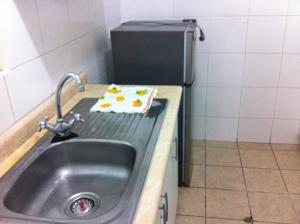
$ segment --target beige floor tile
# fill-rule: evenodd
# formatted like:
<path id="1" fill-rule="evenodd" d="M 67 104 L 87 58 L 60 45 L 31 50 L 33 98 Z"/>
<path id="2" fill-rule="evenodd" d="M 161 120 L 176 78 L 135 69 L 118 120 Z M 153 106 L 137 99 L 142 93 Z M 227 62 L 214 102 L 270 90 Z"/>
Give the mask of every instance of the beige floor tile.
<path id="1" fill-rule="evenodd" d="M 270 144 L 261 143 L 257 143 L 243 142 L 238 142 L 238 145 L 239 149 L 250 149 L 265 150 L 271 150 L 271 148 Z"/>
<path id="2" fill-rule="evenodd" d="M 193 138 L 192 143 L 193 148 L 194 146 L 197 147 L 205 147 L 205 140 L 200 140 L 194 139 Z"/>
<path id="3" fill-rule="evenodd" d="M 229 167 L 213 166 L 207 166 L 206 169 L 206 186 L 209 188 L 231 189 L 234 190 L 245 190 L 245 187 L 243 175 L 242 168 Z"/>
<path id="4" fill-rule="evenodd" d="M 246 181 L 247 189 L 249 191 L 272 192 L 277 193 L 287 193 L 287 191 L 283 180 L 280 171 L 278 170 L 263 169 L 245 168 L 244 173 Z"/>
<path id="5" fill-rule="evenodd" d="M 298 144 L 271 144 L 273 150 L 298 150 L 300 149 L 300 145 Z"/>
<path id="6" fill-rule="evenodd" d="M 193 157 L 193 164 L 202 165 L 206 164 L 205 163 L 205 151 L 204 149 L 206 148 L 202 147 L 192 147 L 193 153 L 192 151 Z"/>
<path id="7" fill-rule="evenodd" d="M 279 165 L 279 168 L 282 169 L 300 170 L 300 150 L 288 150 L 284 151 L 274 151 L 275 155 Z"/>
<path id="8" fill-rule="evenodd" d="M 206 164 L 208 165 L 227 166 L 232 166 L 241 167 L 241 165 L 238 151 L 237 149 L 229 148 L 213 148 L 209 147 L 206 151 Z"/>
<path id="9" fill-rule="evenodd" d="M 206 141 L 206 147 L 211 147 L 226 148 L 237 148 L 237 144 L 236 142 L 232 142 L 216 141 Z"/>
<path id="10" fill-rule="evenodd" d="M 250 216 L 249 207 L 246 192 L 242 191 L 220 190 L 207 189 L 206 193 L 207 203 L 207 207 L 206 205 L 207 211 L 207 217 L 234 219 L 242 219 L 246 217 Z"/>
<path id="11" fill-rule="evenodd" d="M 300 195 L 290 195 L 291 200 L 294 207 L 294 209 L 295 209 L 299 219 L 300 219 Z"/>
<path id="12" fill-rule="evenodd" d="M 278 169 L 278 167 L 274 156 L 272 150 L 240 150 L 240 153 L 243 167 L 259 168 L 263 168 Z"/>
<path id="13" fill-rule="evenodd" d="M 300 171 L 294 171 L 286 170 L 282 170 L 282 173 L 289 192 L 292 193 L 296 194 L 300 194 Z"/>
<path id="14" fill-rule="evenodd" d="M 176 224 L 205 224 L 205 218 L 202 217 L 188 216 L 177 215 L 176 218 Z"/>
<path id="15" fill-rule="evenodd" d="M 249 192 L 249 196 L 250 204 L 254 220 L 265 222 L 289 223 L 298 223 L 298 218 L 289 199 L 288 194 L 275 194 L 267 193 Z"/>
<path id="16" fill-rule="evenodd" d="M 184 215 L 201 216 L 205 216 L 205 189 L 203 188 L 180 188 L 179 191 L 179 197 L 178 201 L 177 214 Z"/>
<path id="17" fill-rule="evenodd" d="M 239 220 L 225 219 L 208 218 L 207 218 L 206 224 L 244 224 L 246 223 L 242 220 Z"/>
<path id="18" fill-rule="evenodd" d="M 193 187 L 205 187 L 205 166 L 203 165 L 193 165 L 192 175 L 191 180 L 190 186 Z"/>

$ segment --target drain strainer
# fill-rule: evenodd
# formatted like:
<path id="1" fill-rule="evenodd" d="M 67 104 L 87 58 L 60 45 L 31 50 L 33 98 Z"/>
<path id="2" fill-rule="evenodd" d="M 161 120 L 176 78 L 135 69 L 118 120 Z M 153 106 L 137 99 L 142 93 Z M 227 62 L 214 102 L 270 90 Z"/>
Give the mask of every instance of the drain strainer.
<path id="1" fill-rule="evenodd" d="M 98 195 L 95 194 L 90 192 L 85 192 L 81 193 L 78 193 L 72 196 L 68 199 L 67 204 L 65 208 L 65 212 L 68 216 L 75 217 L 84 217 L 89 215 L 94 212 L 98 209 L 100 205 L 100 201 Z"/>

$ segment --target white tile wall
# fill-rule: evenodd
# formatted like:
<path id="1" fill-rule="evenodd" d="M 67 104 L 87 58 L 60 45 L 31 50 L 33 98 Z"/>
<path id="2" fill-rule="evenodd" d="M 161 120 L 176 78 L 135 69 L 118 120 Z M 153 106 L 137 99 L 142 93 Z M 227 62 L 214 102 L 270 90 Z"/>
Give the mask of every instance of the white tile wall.
<path id="1" fill-rule="evenodd" d="M 220 117 L 238 117 L 239 113 L 240 91 L 241 93 L 240 88 L 227 88 L 217 87 L 219 88 L 213 87 L 215 88 L 208 88 L 207 91 L 207 116 Z"/>
<path id="2" fill-rule="evenodd" d="M 244 54 L 215 54 L 211 53 L 209 57 L 208 81 L 208 86 L 229 87 L 240 87 L 243 73 L 244 61 Z"/>
<path id="3" fill-rule="evenodd" d="M 206 99 L 207 89 L 202 87 L 197 87 L 197 86 L 192 89 L 192 112 L 193 116 L 204 117 L 205 117 L 206 113 Z"/>
<path id="4" fill-rule="evenodd" d="M 289 2 L 289 0 L 251 0 L 250 9 L 250 15 L 286 15 L 287 13 Z"/>
<path id="5" fill-rule="evenodd" d="M 250 17 L 249 20 L 247 40 L 247 52 L 275 53 L 281 53 L 283 45 L 285 28 L 286 18 L 282 16 L 272 16 L 268 17 L 264 16 L 256 17 Z"/>
<path id="6" fill-rule="evenodd" d="M 16 119 L 19 119 L 34 108 L 35 106 L 39 104 L 49 96 L 50 96 L 53 90 L 52 83 L 47 71 L 46 66 L 43 61 L 43 58 L 38 58 L 22 66 L 18 67 L 10 72 L 4 77 L 6 82 L 11 102 L 14 112 Z"/>
<path id="7" fill-rule="evenodd" d="M 0 73 L 0 114 L 1 112 L 0 121 L 0 133 L 1 133 L 11 126 L 14 122 L 14 118 L 9 100 L 7 89 L 3 78 Z"/>
<path id="8" fill-rule="evenodd" d="M 275 117 L 281 119 L 300 119 L 300 106 L 299 102 L 300 96 L 300 89 L 279 89 L 278 92 L 277 102 L 275 114 Z"/>
<path id="9" fill-rule="evenodd" d="M 261 142 L 277 142 L 294 143 L 298 141 L 298 137 L 300 114 L 300 8 L 300 0 L 169 0 L 165 1 L 135 0 L 122 0 L 123 6 L 126 12 L 122 13 L 122 17 L 130 17 L 130 19 L 136 19 L 139 12 L 138 4 L 143 5 L 148 1 L 149 7 L 138 15 L 138 19 L 146 19 L 150 16 L 157 18 L 172 18 L 179 19 L 187 17 L 192 17 L 196 18 L 206 34 L 206 41 L 197 43 L 195 62 L 197 69 L 195 85 L 193 92 L 194 96 L 193 103 L 193 137 L 201 139 L 224 140 L 254 141 Z"/>
<path id="10" fill-rule="evenodd" d="M 243 84 L 241 84 L 245 87 L 276 87 L 278 83 L 278 79 L 280 72 L 282 54 L 247 54 L 245 59 L 245 63 L 243 79 Z"/>
<path id="11" fill-rule="evenodd" d="M 229 16 L 238 15 L 248 15 L 249 4 L 250 0 L 212 0 L 212 6 L 213 14 L 216 15 L 220 16 L 221 15 L 231 15 Z"/>
<path id="12" fill-rule="evenodd" d="M 289 9 L 288 14 L 291 15 L 300 15 L 300 1 L 298 0 L 290 0 L 289 7 Z"/>
<path id="13" fill-rule="evenodd" d="M 239 121 L 238 137 L 238 141 L 245 142 L 262 142 L 260 143 L 269 142 L 270 140 L 271 133 L 272 127 L 272 119 L 249 119 L 241 118 Z"/>
<path id="14" fill-rule="evenodd" d="M 106 81 L 106 55 L 109 50 L 107 38 L 107 27 L 111 28 L 120 24 L 121 12 L 121 4 L 120 0 L 57 0 L 50 1 L 38 0 L 16 0 L 14 1 L 4 0 L 0 2 L 0 13 L 1 29 L 5 46 L 5 49 L 8 53 L 8 59 L 11 70 L 8 73 L 0 75 L 0 106 L 1 110 L 0 123 L 0 134 L 8 128 L 16 121 L 25 115 L 53 93 L 58 81 L 62 75 L 68 72 L 78 72 L 87 71 L 90 83 L 98 83 Z"/>
<path id="15" fill-rule="evenodd" d="M 299 130 L 300 120 L 283 120 L 275 119 L 273 123 L 273 128 L 271 142 L 274 143 L 281 143 L 298 144 L 300 143 L 299 138 L 299 133 L 298 135 Z"/>
<path id="16" fill-rule="evenodd" d="M 284 51 L 288 53 L 300 53 L 300 16 L 289 16 L 287 19 L 287 24 L 285 41 L 284 46 Z"/>
<path id="17" fill-rule="evenodd" d="M 205 128 L 206 126 L 206 118 L 204 117 L 192 116 L 192 123 L 195 125 L 192 125 L 192 136 L 194 139 L 198 139 L 203 140 L 205 139 L 206 132 Z"/>
<path id="18" fill-rule="evenodd" d="M 213 17 L 211 27 L 210 52 L 230 52 L 230 53 L 234 52 L 238 53 L 240 52 L 244 52 L 246 40 L 247 21 L 247 17 Z"/>
<path id="19" fill-rule="evenodd" d="M 283 58 L 281 72 L 279 86 L 282 87 L 293 87 L 300 88 L 300 54 L 286 54 L 282 56 L 284 57 Z"/>
<path id="20" fill-rule="evenodd" d="M 68 6 L 67 1 L 55 0 L 51 1 L 37 0 L 36 2 L 39 15 L 39 20 L 41 28 L 45 50 L 48 51 L 55 48 L 72 39 L 72 30 L 69 22 L 68 13 Z"/>
<path id="21" fill-rule="evenodd" d="M 177 16 L 186 17 L 209 16 L 211 13 L 211 1 L 209 0 L 174 0 L 174 15 Z M 169 4 L 169 9 L 170 7 L 173 4 Z"/>
<path id="22" fill-rule="evenodd" d="M 247 118 L 273 118 L 274 109 L 275 107 L 276 93 L 276 89 L 274 88 L 243 88 L 242 92 L 241 105 L 240 113 L 240 117 Z"/>
<path id="23" fill-rule="evenodd" d="M 222 118 L 216 118 L 208 117 L 206 123 L 206 139 L 209 140 L 229 141 L 236 141 L 237 137 L 238 123 L 238 119 Z"/>
<path id="24" fill-rule="evenodd" d="M 38 25 L 37 14 L 34 0 L 24 1 L 19 0 L 14 3 L 14 1 L 2 1 L 0 8 L 0 17 L 2 32 L 1 32 L 3 44 L 5 48 L 7 55 L 8 66 L 12 68 L 31 60 L 39 56 L 43 51 L 42 41 L 41 36 L 40 29 Z"/>

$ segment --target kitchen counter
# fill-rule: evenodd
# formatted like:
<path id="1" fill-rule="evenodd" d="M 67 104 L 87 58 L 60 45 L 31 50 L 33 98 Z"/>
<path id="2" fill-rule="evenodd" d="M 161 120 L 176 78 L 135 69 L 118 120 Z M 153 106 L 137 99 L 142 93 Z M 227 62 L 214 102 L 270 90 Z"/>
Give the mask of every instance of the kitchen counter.
<path id="1" fill-rule="evenodd" d="M 159 204 L 168 162 L 169 159 L 173 132 L 176 126 L 177 120 L 177 115 L 179 107 L 181 94 L 181 87 L 175 86 L 157 86 L 158 92 L 156 98 L 163 98 L 168 99 L 168 106 L 159 136 L 156 145 L 146 179 L 144 185 L 142 193 L 140 197 L 134 220 L 134 223 L 155 223 L 156 221 Z M 24 143 L 7 153 L 4 158 L 0 158 L 0 176 L 2 176 L 20 159 L 45 135 L 46 131 L 40 133 L 34 132 L 32 136 L 24 140 Z M 72 97 L 67 93 L 62 93 L 70 97 L 63 105 L 63 111 L 64 113 L 68 111 L 84 98 L 96 98 L 103 93 L 107 87 L 107 85 L 86 85 L 86 91 L 82 93 L 77 93 Z M 13 135 L 17 132 L 8 131 L 7 133 L 0 135 L 0 146 L 9 145 L 9 141 L 18 137 Z M 38 108 L 25 117 L 27 126 L 32 127 L 33 124 L 29 125 L 29 119 L 35 114 L 41 114 L 36 112 L 45 110 Z M 45 103 L 38 107 L 54 107 L 54 103 L 53 99 L 48 99 L 45 106 Z M 22 128 L 22 120 L 15 125 L 12 129 Z M 56 117 L 53 117 L 50 122 L 54 122 Z M 39 125 L 36 122 L 36 127 Z M 23 129 L 24 132 L 27 129 Z"/>

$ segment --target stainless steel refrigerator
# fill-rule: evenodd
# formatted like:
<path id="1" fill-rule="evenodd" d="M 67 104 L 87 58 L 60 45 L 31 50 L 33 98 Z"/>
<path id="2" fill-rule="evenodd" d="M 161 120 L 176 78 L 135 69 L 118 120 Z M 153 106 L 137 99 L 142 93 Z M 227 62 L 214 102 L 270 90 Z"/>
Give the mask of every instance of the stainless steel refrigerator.
<path id="1" fill-rule="evenodd" d="M 188 20 L 186 21 L 132 21 L 124 23 L 111 31 L 114 83 L 119 84 L 135 84 L 158 85 L 179 85 L 183 87 L 183 93 L 178 118 L 178 145 L 179 167 L 179 186 L 189 186 L 191 177 L 192 167 L 191 125 L 191 89 L 195 76 L 196 71 L 193 61 L 195 48 L 197 24 L 195 20 Z"/>

